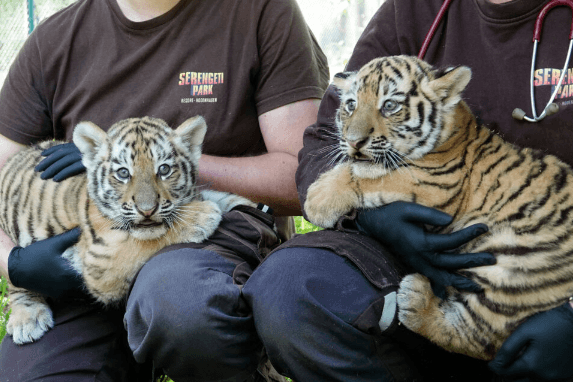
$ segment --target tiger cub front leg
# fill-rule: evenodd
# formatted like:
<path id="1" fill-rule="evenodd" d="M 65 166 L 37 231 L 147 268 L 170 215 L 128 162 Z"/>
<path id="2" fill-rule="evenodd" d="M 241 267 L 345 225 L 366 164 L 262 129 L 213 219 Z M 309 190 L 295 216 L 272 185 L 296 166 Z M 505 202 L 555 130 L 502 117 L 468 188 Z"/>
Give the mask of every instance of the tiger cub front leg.
<path id="1" fill-rule="evenodd" d="M 239 205 L 244 205 L 252 207 L 257 207 L 256 203 L 244 197 L 231 193 L 212 190 L 205 190 L 201 192 L 202 199 L 210 201 L 216 203 L 223 214 L 229 212 L 234 208 Z"/>
<path id="2" fill-rule="evenodd" d="M 349 165 L 341 164 L 324 173 L 309 187 L 305 204 L 304 209 L 309 219 L 312 223 L 325 228 L 332 228 L 340 217 L 348 213 L 354 209 L 360 207 L 360 201 L 357 193 L 353 187 L 355 184 L 352 178 Z"/>
<path id="3" fill-rule="evenodd" d="M 473 322 L 472 317 L 462 302 L 450 296 L 444 301 L 434 295 L 429 279 L 420 274 L 412 274 L 405 277 L 400 284 L 397 299 L 399 311 L 399 319 L 401 323 L 411 330 L 430 340 L 445 349 L 474 357 L 489 360 L 483 356 L 488 352 L 482 343 L 477 342 L 474 338 L 484 338 L 480 335 L 476 336 L 474 332 L 477 328 L 470 328 L 467 324 Z"/>
<path id="4" fill-rule="evenodd" d="M 54 326 L 54 323 L 51 309 L 42 295 L 22 288 L 18 288 L 10 285 L 9 292 L 10 307 L 11 311 L 7 325 L 7 333 L 12 336 L 14 343 L 20 345 L 33 342 L 39 339 L 50 329 Z"/>
<path id="5" fill-rule="evenodd" d="M 170 231 L 172 234 L 171 243 L 176 243 L 193 242 L 198 243 L 202 242 L 212 235 L 218 226 L 221 220 L 222 212 L 218 204 L 209 200 L 197 200 L 185 205 L 179 215 L 178 224 L 180 226 Z"/>

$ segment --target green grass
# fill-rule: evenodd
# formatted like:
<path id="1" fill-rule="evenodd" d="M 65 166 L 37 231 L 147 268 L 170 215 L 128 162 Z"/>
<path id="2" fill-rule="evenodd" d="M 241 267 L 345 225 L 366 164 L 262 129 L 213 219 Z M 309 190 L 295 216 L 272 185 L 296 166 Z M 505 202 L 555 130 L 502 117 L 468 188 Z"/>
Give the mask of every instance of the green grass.
<path id="1" fill-rule="evenodd" d="M 8 306 L 8 301 L 6 297 L 7 289 L 7 281 L 2 277 L 0 277 L 0 343 L 4 337 L 6 333 L 6 325 L 9 315 Z"/>
<path id="2" fill-rule="evenodd" d="M 301 216 L 297 216 L 296 218 L 295 216 L 295 222 L 296 232 L 301 234 L 304 233 L 316 231 L 320 230 L 321 228 L 316 226 L 309 222 Z"/>

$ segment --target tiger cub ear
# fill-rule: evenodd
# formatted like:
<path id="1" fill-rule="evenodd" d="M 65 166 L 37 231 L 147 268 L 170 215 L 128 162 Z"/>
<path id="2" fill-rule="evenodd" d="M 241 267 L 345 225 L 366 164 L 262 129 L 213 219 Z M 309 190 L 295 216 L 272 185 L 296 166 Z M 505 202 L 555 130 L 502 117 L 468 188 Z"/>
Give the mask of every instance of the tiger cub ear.
<path id="1" fill-rule="evenodd" d="M 207 129 L 206 120 L 201 116 L 196 116 L 186 120 L 179 126 L 175 130 L 176 135 L 180 140 L 183 145 L 187 147 L 196 146 L 201 146 L 203 142 Z"/>
<path id="2" fill-rule="evenodd" d="M 78 123 L 74 129 L 73 136 L 73 141 L 82 154 L 82 163 L 88 168 L 90 164 L 94 159 L 100 148 L 107 140 L 107 134 L 102 129 L 92 122 L 85 121 Z"/>
<path id="3" fill-rule="evenodd" d="M 174 130 L 172 141 L 175 145 L 188 152 L 192 157 L 194 161 L 198 161 L 201 154 L 201 148 L 207 129 L 206 120 L 201 116 L 196 116 L 186 120 Z"/>
<path id="4" fill-rule="evenodd" d="M 356 72 L 344 72 L 340 73 L 336 73 L 334 77 L 332 83 L 336 88 L 343 92 L 345 92 L 349 91 L 354 81 L 355 75 L 356 77 Z"/>
<path id="5" fill-rule="evenodd" d="M 437 72 L 436 75 L 437 78 L 429 82 L 430 88 L 435 92 L 445 105 L 451 107 L 456 105 L 461 99 L 461 94 L 468 84 L 471 79 L 472 74 L 470 68 L 465 66 L 460 66 L 453 68 L 449 68 L 442 72 Z"/>

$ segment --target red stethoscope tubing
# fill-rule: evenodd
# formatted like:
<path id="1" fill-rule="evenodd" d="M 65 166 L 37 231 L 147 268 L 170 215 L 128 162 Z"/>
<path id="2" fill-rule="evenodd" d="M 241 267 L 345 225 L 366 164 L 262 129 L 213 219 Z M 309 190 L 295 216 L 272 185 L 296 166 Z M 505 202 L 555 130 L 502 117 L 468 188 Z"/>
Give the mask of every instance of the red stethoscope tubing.
<path id="1" fill-rule="evenodd" d="M 569 34 L 570 44 L 561 77 L 549 101 L 542 112 L 538 117 L 535 107 L 533 84 L 533 75 L 535 68 L 535 61 L 537 50 L 537 45 L 540 40 L 542 26 L 545 17 L 551 9 L 557 6 L 567 6 L 573 11 L 573 0 L 551 0 L 543 7 L 536 19 L 533 36 L 534 48 L 532 58 L 530 93 L 532 108 L 533 118 L 527 117 L 523 110 L 516 108 L 512 114 L 515 119 L 524 120 L 531 122 L 538 122 L 546 116 L 556 113 L 559 105 L 552 103 L 562 82 L 567 68 L 573 45 L 573 20 L 571 25 Z M 426 35 L 421 48 L 418 54 L 418 59 L 424 59 L 427 49 L 437 30 L 452 0 L 444 0 L 442 5 L 427 34 Z"/>
<path id="2" fill-rule="evenodd" d="M 445 0 L 439 10 L 428 32 L 425 37 L 423 44 L 419 52 L 418 56 L 419 60 L 424 58 L 429 45 L 435 35 L 436 31 L 449 7 L 452 0 Z M 568 6 L 573 10 L 573 0 L 552 0 L 542 9 L 536 20 L 533 37 L 533 41 L 540 40 L 542 26 L 546 15 L 553 8 L 557 6 Z M 570 30 L 569 39 L 573 39 L 573 21 Z"/>
<path id="3" fill-rule="evenodd" d="M 417 57 L 420 59 L 424 58 L 429 45 L 431 41 L 435 35 L 436 31 L 442 20 L 452 0 L 445 0 L 441 7 L 430 28 L 426 35 L 422 46 Z"/>
<path id="4" fill-rule="evenodd" d="M 544 19 L 548 12 L 553 8 L 557 6 L 568 6 L 573 12 L 573 0 L 552 0 L 543 8 L 537 17 L 534 30 L 533 41 L 540 41 L 541 31 Z M 569 39 L 573 39 L 573 20 L 570 30 Z"/>

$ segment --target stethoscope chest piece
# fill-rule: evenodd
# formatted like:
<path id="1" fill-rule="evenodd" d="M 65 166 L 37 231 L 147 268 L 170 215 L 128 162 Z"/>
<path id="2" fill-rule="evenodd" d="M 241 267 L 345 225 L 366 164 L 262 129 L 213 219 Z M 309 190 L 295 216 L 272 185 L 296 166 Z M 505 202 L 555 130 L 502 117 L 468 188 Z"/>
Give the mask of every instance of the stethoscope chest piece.
<path id="1" fill-rule="evenodd" d="M 545 5 L 539 14 L 536 20 L 533 38 L 534 47 L 533 45 L 532 61 L 530 75 L 530 93 L 531 105 L 533 117 L 528 117 L 522 109 L 517 108 L 513 110 L 512 114 L 513 118 L 530 122 L 537 122 L 550 115 L 554 114 L 559 110 L 559 106 L 553 102 L 562 84 L 569 65 L 569 60 L 573 45 L 573 21 L 572 23 L 569 36 L 570 41 L 568 50 L 564 65 L 557 85 L 543 111 L 538 117 L 535 104 L 534 89 L 534 75 L 538 44 L 540 39 L 541 31 L 544 19 L 548 12 L 553 8 L 557 6 L 568 6 L 573 12 L 573 0 L 552 0 Z"/>

